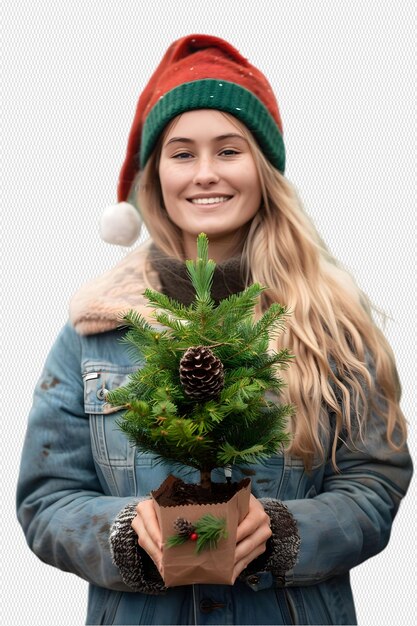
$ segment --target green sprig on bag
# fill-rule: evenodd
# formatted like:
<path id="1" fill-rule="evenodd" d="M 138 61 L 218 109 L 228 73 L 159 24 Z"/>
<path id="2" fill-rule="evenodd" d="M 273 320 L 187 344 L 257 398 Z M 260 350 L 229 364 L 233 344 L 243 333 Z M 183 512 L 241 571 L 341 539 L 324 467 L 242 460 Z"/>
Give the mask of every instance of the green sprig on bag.
<path id="1" fill-rule="evenodd" d="M 223 518 L 218 518 L 211 514 L 206 514 L 193 524 L 182 518 L 178 518 L 174 524 L 174 527 L 178 533 L 167 538 L 166 547 L 170 548 L 182 545 L 188 541 L 196 541 L 196 554 L 206 549 L 216 549 L 218 542 L 222 539 L 226 539 L 228 535 L 226 525 L 226 520 Z"/>

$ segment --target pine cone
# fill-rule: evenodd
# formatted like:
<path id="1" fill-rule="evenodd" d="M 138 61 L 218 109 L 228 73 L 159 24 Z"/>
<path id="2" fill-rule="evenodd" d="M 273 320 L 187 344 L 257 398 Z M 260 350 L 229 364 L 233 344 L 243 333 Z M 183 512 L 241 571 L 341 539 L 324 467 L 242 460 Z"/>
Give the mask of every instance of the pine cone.
<path id="1" fill-rule="evenodd" d="M 190 347 L 183 356 L 180 362 L 180 379 L 184 389 L 185 393 L 194 399 L 209 399 L 218 395 L 223 388 L 224 384 L 224 372 L 222 362 L 213 353 L 208 347 L 201 346 Z"/>
<path id="2" fill-rule="evenodd" d="M 183 518 L 177 518 L 173 525 L 179 536 L 185 537 L 189 537 L 195 530 L 195 529 L 191 522 L 189 522 Z"/>

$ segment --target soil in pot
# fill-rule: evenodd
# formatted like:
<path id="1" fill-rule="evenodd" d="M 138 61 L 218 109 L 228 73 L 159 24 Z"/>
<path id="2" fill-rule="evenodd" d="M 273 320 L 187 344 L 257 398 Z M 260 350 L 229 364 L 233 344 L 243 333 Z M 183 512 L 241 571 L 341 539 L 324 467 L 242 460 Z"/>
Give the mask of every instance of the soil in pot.
<path id="1" fill-rule="evenodd" d="M 206 489 L 197 484 L 186 483 L 179 478 L 171 475 L 158 489 L 152 492 L 153 497 L 158 504 L 163 507 L 175 506 L 187 504 L 210 504 L 226 502 L 230 500 L 237 492 L 249 483 L 249 479 L 247 478 L 238 483 L 219 483 L 213 482 L 211 485 L 211 490 Z"/>

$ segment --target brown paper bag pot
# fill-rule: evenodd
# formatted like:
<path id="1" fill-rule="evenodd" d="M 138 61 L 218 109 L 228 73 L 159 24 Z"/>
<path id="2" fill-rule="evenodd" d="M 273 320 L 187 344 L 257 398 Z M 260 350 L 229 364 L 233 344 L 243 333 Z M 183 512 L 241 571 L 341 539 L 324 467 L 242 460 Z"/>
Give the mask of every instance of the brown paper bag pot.
<path id="1" fill-rule="evenodd" d="M 239 489 L 229 501 L 220 503 L 206 504 L 190 504 L 171 506 L 160 506 L 153 495 L 160 492 L 169 481 L 176 480 L 170 475 L 158 489 L 151 493 L 155 507 L 162 534 L 162 539 L 164 546 L 168 537 L 175 534 L 174 523 L 178 517 L 183 518 L 192 523 L 196 522 L 204 515 L 209 513 L 217 517 L 226 519 L 228 537 L 219 541 L 215 549 L 208 548 L 197 554 L 195 541 L 188 541 L 181 545 L 169 548 L 163 548 L 163 556 L 162 560 L 165 586 L 171 587 L 194 584 L 220 584 L 231 585 L 234 566 L 234 558 L 237 526 L 244 518 L 248 512 L 251 487 L 249 479 L 243 480 Z"/>

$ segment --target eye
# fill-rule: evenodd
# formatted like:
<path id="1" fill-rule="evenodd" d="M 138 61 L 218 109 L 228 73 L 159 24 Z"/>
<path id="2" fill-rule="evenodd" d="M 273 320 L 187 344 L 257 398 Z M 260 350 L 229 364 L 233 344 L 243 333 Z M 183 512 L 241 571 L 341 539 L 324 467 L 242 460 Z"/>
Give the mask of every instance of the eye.
<path id="1" fill-rule="evenodd" d="M 237 150 L 231 148 L 227 148 L 222 150 L 221 150 L 219 154 L 225 156 L 232 156 L 240 154 L 241 153 Z"/>
<path id="2" fill-rule="evenodd" d="M 192 154 L 188 152 L 180 152 L 173 155 L 172 154 L 172 158 L 177 159 L 181 159 L 179 160 L 190 158 L 192 157 Z"/>

